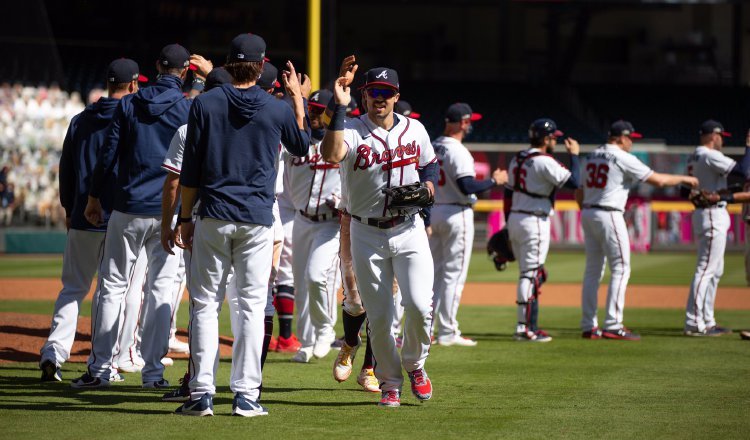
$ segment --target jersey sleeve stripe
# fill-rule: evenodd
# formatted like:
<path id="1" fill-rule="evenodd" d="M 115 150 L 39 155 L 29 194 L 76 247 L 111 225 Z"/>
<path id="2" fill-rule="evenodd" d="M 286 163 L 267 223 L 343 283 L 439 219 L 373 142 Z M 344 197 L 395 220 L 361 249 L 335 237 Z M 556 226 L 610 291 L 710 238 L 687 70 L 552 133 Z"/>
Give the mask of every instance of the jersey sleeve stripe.
<path id="1" fill-rule="evenodd" d="M 165 163 L 160 166 L 167 171 L 179 175 L 181 172 L 181 170 L 177 168 L 171 166 Z"/>

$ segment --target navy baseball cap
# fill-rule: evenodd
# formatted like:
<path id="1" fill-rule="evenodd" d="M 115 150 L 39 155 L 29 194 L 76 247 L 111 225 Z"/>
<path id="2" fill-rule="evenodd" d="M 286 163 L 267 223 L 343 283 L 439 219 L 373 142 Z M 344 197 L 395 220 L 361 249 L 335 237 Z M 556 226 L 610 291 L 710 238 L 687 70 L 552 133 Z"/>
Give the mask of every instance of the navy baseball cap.
<path id="1" fill-rule="evenodd" d="M 267 90 L 268 89 L 280 87 L 280 84 L 277 80 L 278 73 L 278 69 L 273 65 L 269 62 L 264 62 L 263 69 L 261 75 L 256 84 L 262 88 Z"/>
<path id="2" fill-rule="evenodd" d="M 456 122 L 460 122 L 467 119 L 473 122 L 482 119 L 482 115 L 474 112 L 468 104 L 464 103 L 454 103 L 448 107 L 445 116 L 445 121 L 454 123 Z"/>
<path id="3" fill-rule="evenodd" d="M 556 123 L 552 120 L 548 118 L 541 118 L 532 122 L 529 128 L 528 133 L 530 139 L 540 139 L 547 136 L 552 136 L 559 137 L 563 136 L 563 132 L 557 129 Z"/>
<path id="4" fill-rule="evenodd" d="M 631 123 L 627 121 L 622 120 L 618 120 L 612 124 L 609 130 L 608 135 L 611 137 L 627 136 L 633 139 L 637 139 L 644 138 L 642 134 L 635 131 L 635 129 Z"/>
<path id="5" fill-rule="evenodd" d="M 326 89 L 322 89 L 312 93 L 308 101 L 308 105 L 322 108 L 326 108 L 330 101 L 333 97 L 333 93 Z"/>
<path id="6" fill-rule="evenodd" d="M 140 82 L 147 82 L 149 79 L 139 73 L 139 67 L 137 63 L 131 59 L 121 58 L 111 62 L 108 67 L 107 72 L 107 82 L 115 84 L 126 83 L 136 80 Z"/>
<path id="7" fill-rule="evenodd" d="M 376 86 L 385 86 L 390 87 L 398 91 L 399 89 L 399 81 L 397 72 L 393 69 L 383 67 L 379 67 L 368 70 L 365 75 L 365 84 L 359 88 L 364 89 Z"/>
<path id="8" fill-rule="evenodd" d="M 161 51 L 158 62 L 161 66 L 168 68 L 184 68 L 189 66 L 190 54 L 186 48 L 178 44 L 171 44 L 164 47 Z"/>
<path id="9" fill-rule="evenodd" d="M 259 62 L 264 61 L 265 57 L 266 45 L 265 41 L 260 36 L 248 33 L 237 35 L 230 44 L 229 55 L 227 61 L 228 63 L 237 62 Z"/>
<path id="10" fill-rule="evenodd" d="M 708 120 L 703 122 L 700 129 L 700 134 L 702 135 L 714 133 L 719 134 L 724 137 L 731 137 L 731 133 L 725 131 L 723 126 L 720 122 L 713 120 Z"/>
<path id="11" fill-rule="evenodd" d="M 207 76 L 205 82 L 205 86 L 204 91 L 207 91 L 215 87 L 220 86 L 223 84 L 231 84 L 234 78 L 222 67 L 218 67 L 211 70 Z"/>
<path id="12" fill-rule="evenodd" d="M 348 116 L 360 116 L 361 113 L 357 102 L 354 97 L 355 96 L 351 96 L 351 99 L 347 107 L 347 110 Z"/>
<path id="13" fill-rule="evenodd" d="M 410 103 L 404 100 L 399 100 L 395 105 L 394 110 L 395 112 L 414 119 L 420 119 L 420 113 L 414 112 Z"/>

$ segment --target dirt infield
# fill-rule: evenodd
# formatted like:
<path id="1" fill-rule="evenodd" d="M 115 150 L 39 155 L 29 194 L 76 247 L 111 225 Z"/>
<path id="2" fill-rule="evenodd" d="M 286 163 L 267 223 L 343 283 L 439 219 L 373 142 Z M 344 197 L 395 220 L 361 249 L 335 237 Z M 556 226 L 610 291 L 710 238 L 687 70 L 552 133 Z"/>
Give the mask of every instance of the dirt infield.
<path id="1" fill-rule="evenodd" d="M 39 352 L 49 332 L 51 316 L 14 313 L 0 313 L 0 362 L 34 362 L 39 360 Z M 628 287 L 626 303 L 628 307 L 663 308 L 684 308 L 687 296 L 687 287 L 679 286 L 641 286 Z M 0 300 L 54 300 L 62 286 L 59 279 L 19 279 L 5 278 L 0 283 Z M 515 283 L 468 283 L 465 288 L 461 304 L 472 305 L 515 305 Z M 545 306 L 563 306 L 576 307 L 580 306 L 581 284 L 550 284 L 544 286 L 541 300 Z M 717 297 L 716 309 L 750 310 L 750 288 L 720 288 Z M 90 318 L 80 318 L 78 324 L 76 340 L 72 350 L 71 362 L 85 362 L 90 352 Z M 221 337 L 221 356 L 230 356 L 232 339 Z M 606 286 L 602 286 L 599 292 L 600 304 L 603 304 L 606 294 Z M 186 338 L 186 332 L 182 330 L 177 333 Z M 187 356 L 174 354 L 169 356 L 178 358 Z"/>

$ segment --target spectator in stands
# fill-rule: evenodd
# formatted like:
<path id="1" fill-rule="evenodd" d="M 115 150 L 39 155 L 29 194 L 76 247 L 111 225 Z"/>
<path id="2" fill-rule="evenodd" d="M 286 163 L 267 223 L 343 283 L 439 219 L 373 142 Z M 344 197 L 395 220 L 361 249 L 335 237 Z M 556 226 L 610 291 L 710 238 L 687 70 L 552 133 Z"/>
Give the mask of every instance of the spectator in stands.
<path id="1" fill-rule="evenodd" d="M 15 200 L 14 183 L 8 183 L 7 186 L 2 193 L 0 197 L 0 224 L 6 226 L 10 226 L 12 221 L 13 213 L 15 206 Z"/>

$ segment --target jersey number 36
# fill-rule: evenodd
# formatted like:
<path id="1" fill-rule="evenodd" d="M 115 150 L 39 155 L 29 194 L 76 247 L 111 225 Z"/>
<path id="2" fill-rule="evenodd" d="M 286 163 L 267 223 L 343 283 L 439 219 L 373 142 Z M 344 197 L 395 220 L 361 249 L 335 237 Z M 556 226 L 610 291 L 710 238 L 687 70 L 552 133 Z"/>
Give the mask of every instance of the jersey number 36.
<path id="1" fill-rule="evenodd" d="M 586 168 L 588 174 L 588 178 L 586 182 L 586 186 L 590 188 L 603 188 L 607 185 L 609 167 L 605 164 L 599 164 L 589 163 Z"/>

